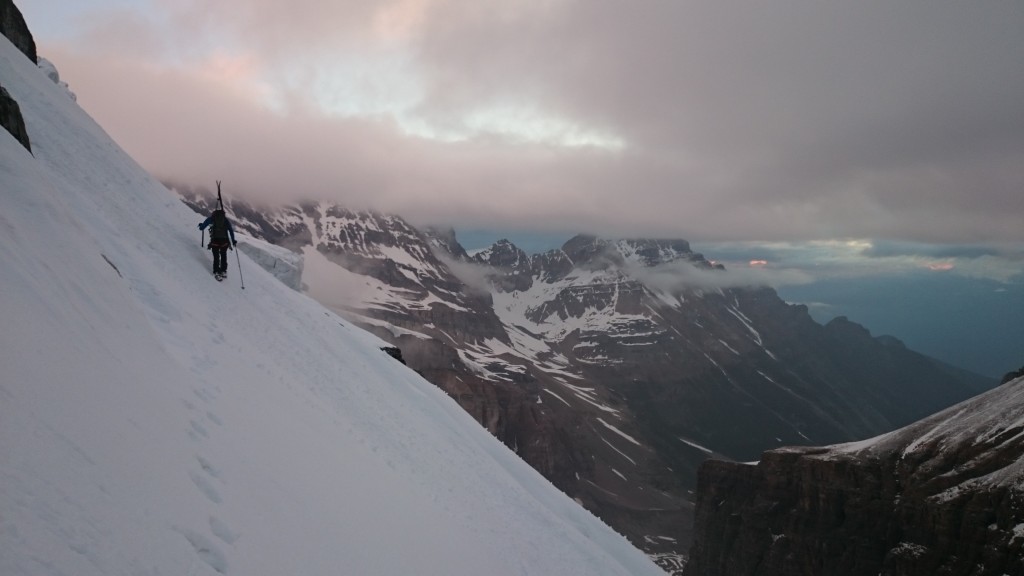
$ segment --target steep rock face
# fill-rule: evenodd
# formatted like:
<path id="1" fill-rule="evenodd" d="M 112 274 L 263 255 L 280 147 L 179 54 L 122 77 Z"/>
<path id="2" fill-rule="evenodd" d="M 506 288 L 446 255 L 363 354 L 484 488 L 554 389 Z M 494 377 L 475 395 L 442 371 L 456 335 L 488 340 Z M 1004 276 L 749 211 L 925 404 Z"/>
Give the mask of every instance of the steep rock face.
<path id="1" fill-rule="evenodd" d="M 492 282 L 501 290 L 506 292 L 515 290 L 522 291 L 527 290 L 533 285 L 533 265 L 529 256 L 523 251 L 507 240 L 501 240 L 485 250 L 473 256 L 473 261 L 494 268 L 495 272 L 490 277 Z"/>
<path id="2" fill-rule="evenodd" d="M 34 39 L 21 13 L 11 0 L 0 0 L 0 33 L 8 39 L 17 48 L 35 63 L 38 61 Z M 19 105 L 3 86 L 0 86 L 0 125 L 5 129 L 28 150 L 32 151 L 29 137 Z"/>
<path id="3" fill-rule="evenodd" d="M 538 276 L 538 280 L 549 283 L 555 282 L 565 277 L 573 268 L 573 262 L 563 250 L 553 250 L 547 252 L 531 256 L 531 266 Z"/>
<path id="4" fill-rule="evenodd" d="M 0 86 L 0 125 L 19 141 L 25 148 L 31 152 L 31 146 L 25 123 L 18 104 L 2 86 Z"/>
<path id="5" fill-rule="evenodd" d="M 14 4 L 12 0 L 0 0 L 0 34 L 6 37 L 23 53 L 34 63 L 38 63 L 38 59 L 35 42 L 22 14 Z"/>
<path id="6" fill-rule="evenodd" d="M 790 448 L 766 452 L 757 465 L 710 461 L 701 466 L 696 515 L 696 536 L 685 575 L 767 575 L 906 576 L 927 574 L 995 576 L 1024 574 L 1024 379 L 1019 379 L 902 429 L 869 441 L 823 448 Z"/>
<path id="7" fill-rule="evenodd" d="M 804 307 L 787 305 L 770 289 L 716 288 L 729 273 L 693 251 L 685 240 L 609 240 L 586 235 L 573 238 L 560 249 L 530 257 L 510 242 L 502 241 L 470 258 L 449 230 L 420 230 L 398 217 L 309 204 L 267 212 L 230 205 L 242 230 L 306 253 L 305 281 L 312 296 L 400 348 L 408 364 L 451 395 L 465 410 L 556 485 L 656 557 L 663 566 L 679 568 L 689 544 L 697 466 L 710 455 L 749 460 L 766 449 L 797 443 L 828 443 L 866 437 L 909 423 L 920 408 L 938 410 L 975 392 L 913 352 L 858 331 L 815 324 Z M 900 393 L 892 373 L 913 362 L 923 385 L 945 392 L 915 397 Z M 845 375 L 840 354 L 847 338 L 861 350 L 860 362 L 881 368 Z"/>

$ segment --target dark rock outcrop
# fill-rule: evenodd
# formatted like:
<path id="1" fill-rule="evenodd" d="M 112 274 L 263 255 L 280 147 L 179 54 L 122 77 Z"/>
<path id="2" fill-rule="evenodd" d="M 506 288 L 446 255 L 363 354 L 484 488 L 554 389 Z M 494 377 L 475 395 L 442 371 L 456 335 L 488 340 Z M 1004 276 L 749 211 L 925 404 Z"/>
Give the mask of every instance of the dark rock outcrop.
<path id="1" fill-rule="evenodd" d="M 38 63 L 38 57 L 35 42 L 22 14 L 14 4 L 12 0 L 0 0 L 0 33 L 7 38 L 34 63 Z"/>
<path id="2" fill-rule="evenodd" d="M 523 251 L 507 240 L 500 240 L 489 248 L 475 255 L 473 261 L 493 268 L 495 272 L 489 275 L 490 281 L 499 286 L 502 291 L 506 292 L 527 290 L 533 285 L 533 267 L 530 257 Z"/>
<path id="3" fill-rule="evenodd" d="M 404 365 L 406 364 L 401 349 L 397 347 L 391 346 L 387 346 L 380 349 L 396 360 Z"/>
<path id="4" fill-rule="evenodd" d="M 1008 373 L 1001 379 L 1001 383 L 1005 383 L 1020 377 L 1024 376 L 1024 366 L 1019 369 Z"/>
<path id="5" fill-rule="evenodd" d="M 31 152 L 31 145 L 25 123 L 18 104 L 2 86 L 0 86 L 0 125 L 19 141 L 25 148 Z"/>
<path id="6" fill-rule="evenodd" d="M 903 429 L 869 441 L 825 448 L 793 448 L 768 451 L 756 465 L 709 460 L 701 467 L 695 520 L 696 534 L 685 576 L 878 576 L 985 576 L 1024 575 L 1024 379 L 1019 379 Z"/>

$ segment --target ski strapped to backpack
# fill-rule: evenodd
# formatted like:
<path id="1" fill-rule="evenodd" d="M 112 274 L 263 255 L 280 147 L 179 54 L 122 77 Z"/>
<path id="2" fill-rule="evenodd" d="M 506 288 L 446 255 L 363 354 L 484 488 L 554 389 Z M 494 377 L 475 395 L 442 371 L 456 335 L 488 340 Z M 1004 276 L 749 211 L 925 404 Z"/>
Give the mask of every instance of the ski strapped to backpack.
<path id="1" fill-rule="evenodd" d="M 217 179 L 216 183 L 217 187 L 218 199 L 217 197 L 218 203 L 218 207 L 221 211 L 224 208 L 221 193 L 221 181 Z"/>
<path id="2" fill-rule="evenodd" d="M 228 226 L 221 193 L 221 181 L 216 180 L 218 197 L 217 200 L 218 205 L 212 214 L 210 228 L 211 245 L 225 245 L 228 241 Z"/>

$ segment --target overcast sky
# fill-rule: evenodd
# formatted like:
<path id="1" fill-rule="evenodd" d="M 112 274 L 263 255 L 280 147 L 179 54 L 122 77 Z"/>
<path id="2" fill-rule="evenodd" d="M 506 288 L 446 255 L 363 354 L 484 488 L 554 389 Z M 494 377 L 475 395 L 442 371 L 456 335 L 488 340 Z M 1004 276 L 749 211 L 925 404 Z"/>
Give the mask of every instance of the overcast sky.
<path id="1" fill-rule="evenodd" d="M 272 200 L 310 196 L 397 211 L 417 220 L 456 220 L 479 228 L 522 221 L 523 226 L 632 235 L 680 236 L 693 240 L 803 241 L 853 237 L 949 243 L 1020 242 L 1024 237 L 1024 6 L 1020 0 L 701 1 L 671 0 L 350 0 L 75 0 L 17 0 L 36 35 L 42 55 L 53 61 L 85 107 L 135 158 L 160 177 L 209 184 L 220 178 L 231 189 Z"/>

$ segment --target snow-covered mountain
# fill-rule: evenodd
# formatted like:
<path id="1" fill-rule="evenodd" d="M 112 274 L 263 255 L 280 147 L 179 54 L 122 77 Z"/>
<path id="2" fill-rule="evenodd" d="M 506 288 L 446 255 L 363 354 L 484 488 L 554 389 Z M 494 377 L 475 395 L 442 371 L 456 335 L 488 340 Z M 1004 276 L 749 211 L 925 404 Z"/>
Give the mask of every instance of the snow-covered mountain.
<path id="1" fill-rule="evenodd" d="M 697 536 L 685 574 L 689 576 L 792 576 L 828 574 L 840 576 L 913 576 L 932 573 L 953 576 L 1024 576 L 1024 377 L 1019 377 L 995 389 L 897 431 L 864 441 L 822 448 L 787 448 L 766 452 L 759 462 L 744 464 L 710 461 L 702 467 L 697 512 Z"/>
<path id="2" fill-rule="evenodd" d="M 568 498 L 486 432 L 443 392 L 380 350 L 386 344 L 278 280 L 246 254 L 232 255 L 227 282 L 215 282 L 196 224 L 202 219 L 136 164 L 49 77 L 0 36 L 0 83 L 20 105 L 33 153 L 0 129 L 0 551 L 2 575 L 261 575 L 659 574 L 658 567 L 626 540 Z M 241 238 L 247 252 L 259 250 L 258 243 Z"/>
<path id="3" fill-rule="evenodd" d="M 785 304 L 771 289 L 733 287 L 730 273 L 693 251 L 685 240 L 573 238 L 559 250 L 530 256 L 506 240 L 470 257 L 449 231 L 415 227 L 397 215 L 351 211 L 334 205 L 314 204 L 259 209 L 237 201 L 228 205 L 241 229 L 304 255 L 303 281 L 312 296 L 400 348 L 410 365 L 459 401 L 463 408 L 554 483 L 667 564 L 678 560 L 688 549 L 697 466 L 710 455 L 741 460 L 752 460 L 765 449 L 792 444 L 821 444 L 865 438 L 904 425 L 979 392 L 994 383 L 961 373 L 912 351 L 893 338 L 877 338 L 844 317 L 823 327 L 812 320 L 805 307 Z M 182 187 L 178 191 L 198 212 L 209 209 L 209 195 Z"/>

